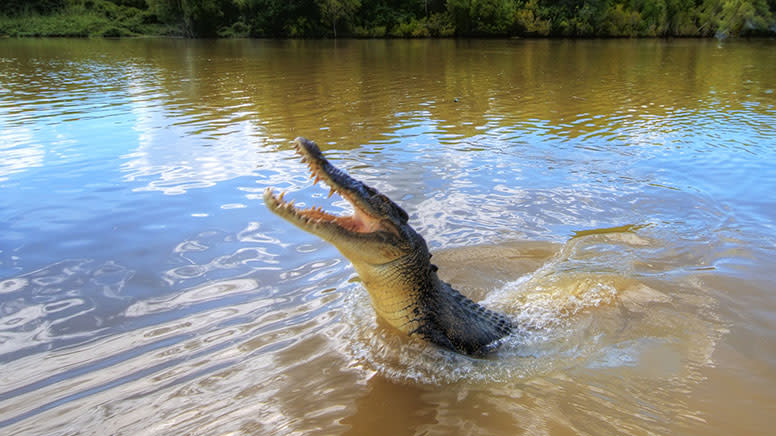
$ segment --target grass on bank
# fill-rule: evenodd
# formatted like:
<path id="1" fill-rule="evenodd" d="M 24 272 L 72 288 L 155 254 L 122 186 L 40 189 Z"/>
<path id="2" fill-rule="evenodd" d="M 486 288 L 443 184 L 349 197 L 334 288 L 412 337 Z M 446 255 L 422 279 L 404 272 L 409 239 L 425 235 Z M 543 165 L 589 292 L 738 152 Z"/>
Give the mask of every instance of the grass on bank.
<path id="1" fill-rule="evenodd" d="M 82 5 L 73 5 L 47 15 L 42 15 L 35 12 L 28 12 L 14 16 L 8 16 L 0 15 L 0 36 L 11 37 L 122 37 L 146 35 L 182 35 L 182 31 L 179 26 L 158 23 L 151 13 L 134 8 L 119 6 L 109 2 L 96 2 L 101 8 L 87 8 Z"/>

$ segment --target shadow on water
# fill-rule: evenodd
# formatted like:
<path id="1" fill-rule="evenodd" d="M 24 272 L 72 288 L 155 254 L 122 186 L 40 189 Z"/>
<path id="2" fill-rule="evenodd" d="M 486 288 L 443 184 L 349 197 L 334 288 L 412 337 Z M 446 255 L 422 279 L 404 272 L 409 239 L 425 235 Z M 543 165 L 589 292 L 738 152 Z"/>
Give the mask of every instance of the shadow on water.
<path id="1" fill-rule="evenodd" d="M 367 386 L 368 392 L 356 401 L 354 407 L 356 412 L 340 421 L 349 429 L 342 434 L 353 436 L 367 434 L 378 428 L 386 434 L 399 434 L 405 432 L 407 428 L 420 429 L 437 424 L 437 418 L 433 402 L 422 399 L 426 391 L 422 386 L 410 384 L 399 383 L 377 376 L 369 380 Z"/>

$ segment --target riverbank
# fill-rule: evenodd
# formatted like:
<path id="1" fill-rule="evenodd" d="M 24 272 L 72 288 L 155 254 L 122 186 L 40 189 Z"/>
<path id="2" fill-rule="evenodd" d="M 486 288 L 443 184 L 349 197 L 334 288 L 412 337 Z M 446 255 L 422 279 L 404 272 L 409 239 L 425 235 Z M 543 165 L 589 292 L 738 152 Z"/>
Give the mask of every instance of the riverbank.
<path id="1" fill-rule="evenodd" d="M 92 3 L 90 7 L 85 4 L 75 4 L 47 13 L 42 13 L 35 10 L 27 10 L 11 15 L 0 15 L 0 36 L 9 37 L 127 37 L 148 35 L 153 36 L 182 36 L 183 32 L 180 26 L 162 23 L 151 13 L 134 7 L 120 6 L 107 1 Z"/>
<path id="2" fill-rule="evenodd" d="M 545 0 L 431 0 L 387 5 L 379 0 L 302 0 L 295 2 L 276 0 L 200 0 L 183 2 L 154 0 L 9 0 L 0 10 L 0 37 L 121 37 L 144 36 L 217 37 L 320 38 L 352 37 L 365 38 L 503 37 L 693 37 L 776 36 L 776 0 L 733 0 L 671 1 L 585 0 L 560 2 Z"/>

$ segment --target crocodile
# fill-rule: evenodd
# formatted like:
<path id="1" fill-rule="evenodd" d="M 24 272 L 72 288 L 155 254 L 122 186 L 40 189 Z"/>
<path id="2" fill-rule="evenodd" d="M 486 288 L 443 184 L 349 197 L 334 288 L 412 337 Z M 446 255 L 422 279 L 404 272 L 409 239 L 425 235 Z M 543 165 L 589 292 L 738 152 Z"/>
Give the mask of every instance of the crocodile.
<path id="1" fill-rule="evenodd" d="M 313 234 L 334 245 L 352 264 L 369 294 L 376 313 L 389 324 L 405 334 L 420 337 L 433 344 L 470 356 L 482 357 L 498 349 L 504 338 L 513 332 L 514 326 L 506 316 L 481 306 L 454 289 L 438 277 L 438 267 L 431 263 L 431 255 L 425 240 L 408 223 L 408 213 L 388 197 L 332 165 L 314 142 L 301 137 L 295 139 L 294 146 L 302 161 L 308 165 L 314 185 L 321 181 L 330 187 L 329 197 L 336 193 L 351 204 L 354 212 L 349 216 L 336 216 L 316 206 L 303 209 L 296 207 L 293 201 L 284 200 L 285 191 L 277 195 L 269 186 L 264 193 L 264 201 L 271 211 L 302 229 Z"/>

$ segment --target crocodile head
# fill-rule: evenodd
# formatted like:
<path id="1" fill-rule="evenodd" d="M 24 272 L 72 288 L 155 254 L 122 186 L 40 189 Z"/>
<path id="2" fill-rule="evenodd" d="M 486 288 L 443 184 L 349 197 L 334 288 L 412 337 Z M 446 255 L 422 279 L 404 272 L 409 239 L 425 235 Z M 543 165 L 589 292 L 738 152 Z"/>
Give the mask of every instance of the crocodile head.
<path id="1" fill-rule="evenodd" d="M 408 223 L 408 214 L 393 201 L 373 188 L 351 177 L 328 162 L 314 142 L 297 137 L 294 147 L 309 167 L 314 184 L 321 180 L 330 187 L 330 196 L 337 193 L 352 205 L 353 214 L 349 216 L 336 216 L 315 206 L 304 209 L 296 208 L 292 201 L 284 201 L 284 194 L 277 195 L 268 187 L 264 194 L 264 200 L 270 210 L 299 227 L 333 244 L 353 265 L 370 295 L 373 306 L 380 317 L 399 330 L 410 335 L 418 335 L 435 344 L 467 354 L 482 355 L 496 348 L 494 342 L 512 332 L 511 323 L 501 315 L 486 309 L 463 296 L 438 278 L 436 266 L 430 263 L 430 255 L 425 241 Z"/>
<path id="2" fill-rule="evenodd" d="M 284 193 L 276 195 L 270 187 L 265 190 L 264 199 L 268 207 L 275 213 L 304 230 L 317 236 L 332 244 L 357 267 L 371 265 L 383 265 L 417 251 L 417 236 L 408 224 L 408 215 L 401 207 L 375 189 L 351 177 L 346 173 L 333 166 L 323 155 L 315 143 L 303 138 L 296 138 L 295 147 L 303 162 L 307 164 L 315 185 L 321 180 L 330 187 L 329 198 L 336 193 L 352 204 L 353 214 L 349 216 L 336 216 L 316 206 L 304 209 L 296 208 L 293 201 L 284 201 Z"/>

